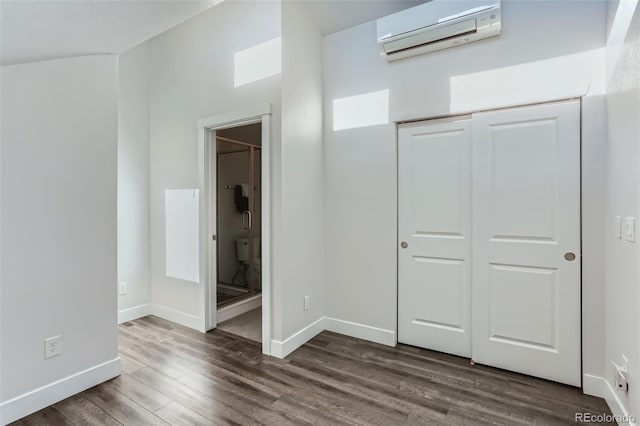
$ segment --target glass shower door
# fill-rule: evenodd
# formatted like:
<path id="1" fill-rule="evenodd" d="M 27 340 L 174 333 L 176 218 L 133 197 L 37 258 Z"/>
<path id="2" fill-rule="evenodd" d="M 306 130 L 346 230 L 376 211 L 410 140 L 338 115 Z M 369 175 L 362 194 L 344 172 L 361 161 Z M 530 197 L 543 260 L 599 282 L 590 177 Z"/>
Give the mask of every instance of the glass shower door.
<path id="1" fill-rule="evenodd" d="M 217 260 L 217 302 L 218 306 L 261 292 L 261 149 L 252 145 L 218 140 L 217 151 L 217 236 L 218 241 Z"/>

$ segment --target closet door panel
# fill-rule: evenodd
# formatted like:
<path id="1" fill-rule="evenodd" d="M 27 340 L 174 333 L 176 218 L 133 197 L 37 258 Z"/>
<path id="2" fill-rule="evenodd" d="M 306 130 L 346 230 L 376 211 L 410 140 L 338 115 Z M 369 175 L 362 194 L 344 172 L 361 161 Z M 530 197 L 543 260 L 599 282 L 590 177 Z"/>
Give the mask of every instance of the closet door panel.
<path id="1" fill-rule="evenodd" d="M 439 120 L 401 125 L 398 132 L 399 184 L 399 239 L 398 338 L 400 342 L 463 356 L 471 356 L 470 317 L 470 247 L 471 125 L 468 117 L 458 119 Z"/>
<path id="2" fill-rule="evenodd" d="M 581 385 L 580 326 L 580 105 L 578 101 L 552 104 L 474 114 L 473 119 L 473 266 L 473 358 L 477 362 L 577 386 Z"/>

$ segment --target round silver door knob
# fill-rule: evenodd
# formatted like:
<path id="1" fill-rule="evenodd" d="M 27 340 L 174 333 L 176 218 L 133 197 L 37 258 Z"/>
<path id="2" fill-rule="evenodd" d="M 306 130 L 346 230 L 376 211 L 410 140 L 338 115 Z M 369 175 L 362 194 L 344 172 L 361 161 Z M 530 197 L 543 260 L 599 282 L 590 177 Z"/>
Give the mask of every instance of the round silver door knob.
<path id="1" fill-rule="evenodd" d="M 401 241 L 401 246 L 404 250 L 405 249 L 408 247 L 408 243 L 403 241 L 402 243 Z"/>
<path id="2" fill-rule="evenodd" d="M 565 253 L 564 257 L 567 261 L 571 261 L 575 260 L 576 256 L 573 252 L 569 252 Z"/>

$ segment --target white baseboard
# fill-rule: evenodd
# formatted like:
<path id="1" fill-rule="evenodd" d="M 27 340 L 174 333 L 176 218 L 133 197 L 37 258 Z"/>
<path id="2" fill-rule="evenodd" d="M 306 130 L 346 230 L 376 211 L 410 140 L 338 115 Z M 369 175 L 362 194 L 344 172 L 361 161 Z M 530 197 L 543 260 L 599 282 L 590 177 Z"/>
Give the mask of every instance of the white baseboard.
<path id="1" fill-rule="evenodd" d="M 323 317 L 313 323 L 302 329 L 283 341 L 271 340 L 271 355 L 278 358 L 284 358 L 292 352 L 323 331 L 329 331 L 389 346 L 396 346 L 397 342 L 395 332 L 374 327 L 333 318 Z"/>
<path id="2" fill-rule="evenodd" d="M 4 402 L 0 406 L 0 424 L 5 425 L 58 402 L 69 397 L 117 376 L 121 375 L 121 368 L 120 357 L 79 372 Z"/>
<path id="3" fill-rule="evenodd" d="M 271 340 L 271 355 L 282 359 L 311 339 L 324 330 L 323 326 L 324 316 L 294 334 L 285 340 L 283 341 Z"/>
<path id="4" fill-rule="evenodd" d="M 221 308 L 217 309 L 216 320 L 218 324 L 239 315 L 243 314 L 259 307 L 262 305 L 262 295 L 256 295 L 251 297 L 229 305 L 225 306 Z"/>
<path id="5" fill-rule="evenodd" d="M 604 397 L 612 413 L 616 418 L 616 420 L 620 426 L 637 426 L 640 419 L 636 418 L 635 421 L 631 421 L 629 414 L 630 414 L 618 396 L 618 391 L 616 391 L 609 381 L 603 379 L 604 383 Z"/>
<path id="6" fill-rule="evenodd" d="M 333 332 L 385 345 L 390 346 L 396 346 L 397 340 L 395 331 L 392 331 L 361 324 L 332 318 L 326 317 L 324 319 L 324 329 Z"/>
<path id="7" fill-rule="evenodd" d="M 118 311 L 118 324 L 144 317 L 150 315 L 151 311 L 150 304 L 147 303 Z"/>
<path id="8" fill-rule="evenodd" d="M 595 396 L 601 398 L 605 398 L 605 388 L 606 384 L 604 378 L 598 376 L 587 374 L 583 374 L 583 393 L 587 395 Z"/>
<path id="9" fill-rule="evenodd" d="M 202 330 L 202 321 L 200 317 L 195 315 L 176 310 L 159 304 L 151 303 L 150 306 L 150 314 L 164 319 L 184 326 L 198 330 Z"/>

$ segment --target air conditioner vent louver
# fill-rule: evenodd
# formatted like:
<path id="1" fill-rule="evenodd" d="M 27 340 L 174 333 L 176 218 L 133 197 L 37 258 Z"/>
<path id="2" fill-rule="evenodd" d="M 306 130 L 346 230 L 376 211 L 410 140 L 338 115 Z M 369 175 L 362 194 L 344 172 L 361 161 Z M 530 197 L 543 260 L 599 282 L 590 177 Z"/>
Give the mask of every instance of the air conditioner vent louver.
<path id="1" fill-rule="evenodd" d="M 395 50 L 387 51 L 387 54 L 394 54 L 408 51 L 413 49 L 422 47 L 427 46 L 431 44 L 440 42 L 463 36 L 475 34 L 476 32 L 475 30 L 453 36 L 446 37 L 438 40 L 426 42 L 424 43 L 418 44 L 414 46 L 404 48 Z M 462 43 L 457 43 L 460 44 Z"/>
<path id="2" fill-rule="evenodd" d="M 428 3 L 377 20 L 378 40 L 380 53 L 387 61 L 391 61 L 460 45 L 490 37 L 499 35 L 501 31 L 500 8 L 500 3 L 493 2 L 489 4 L 484 3 L 480 0 L 434 0 Z"/>

